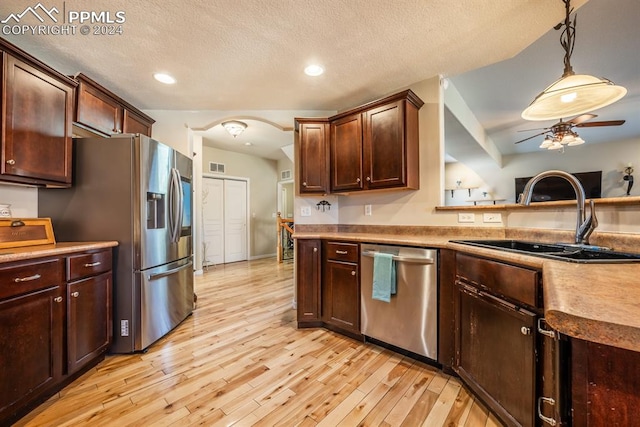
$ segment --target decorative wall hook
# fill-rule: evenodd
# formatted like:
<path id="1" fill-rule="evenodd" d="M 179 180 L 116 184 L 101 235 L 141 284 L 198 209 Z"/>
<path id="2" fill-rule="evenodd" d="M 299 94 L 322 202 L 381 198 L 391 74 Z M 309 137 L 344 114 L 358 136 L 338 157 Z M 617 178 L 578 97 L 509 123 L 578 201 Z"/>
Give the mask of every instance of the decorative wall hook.
<path id="1" fill-rule="evenodd" d="M 634 182 L 634 178 L 632 174 L 634 170 L 633 169 L 631 163 L 629 163 L 628 167 L 626 167 L 624 171 L 625 175 L 623 178 L 624 181 L 627 181 L 627 187 L 626 196 L 630 195 L 630 191 L 632 187 Z"/>
<path id="2" fill-rule="evenodd" d="M 322 209 L 322 212 L 324 212 L 326 207 L 327 210 L 330 210 L 331 205 L 328 201 L 324 200 L 322 200 L 322 201 L 316 204 L 316 209 L 318 210 Z"/>

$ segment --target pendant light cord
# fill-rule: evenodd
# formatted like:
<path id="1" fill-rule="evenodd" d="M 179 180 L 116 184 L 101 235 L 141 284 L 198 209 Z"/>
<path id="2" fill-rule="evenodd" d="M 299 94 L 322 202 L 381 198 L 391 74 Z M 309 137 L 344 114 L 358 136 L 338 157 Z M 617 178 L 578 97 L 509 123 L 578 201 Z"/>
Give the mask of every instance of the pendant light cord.
<path id="1" fill-rule="evenodd" d="M 573 10 L 570 5 L 570 0 L 561 0 L 565 3 L 566 16 L 564 21 L 556 25 L 554 29 L 558 30 L 564 26 L 564 29 L 560 38 L 560 43 L 565 52 L 564 61 L 564 71 L 562 77 L 566 77 L 575 74 L 570 63 L 570 59 L 574 49 L 576 25 L 577 16 L 574 15 L 573 23 L 570 18 L 570 15 Z"/>

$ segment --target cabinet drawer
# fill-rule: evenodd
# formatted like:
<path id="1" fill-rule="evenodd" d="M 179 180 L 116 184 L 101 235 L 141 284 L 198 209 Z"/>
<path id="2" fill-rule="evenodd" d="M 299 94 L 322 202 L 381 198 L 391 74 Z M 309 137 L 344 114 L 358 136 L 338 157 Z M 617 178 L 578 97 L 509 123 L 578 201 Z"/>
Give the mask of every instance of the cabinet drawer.
<path id="1" fill-rule="evenodd" d="M 49 287 L 58 285 L 62 282 L 63 276 L 62 262 L 58 259 L 45 261 L 33 262 L 2 268 L 0 268 L 0 299 L 18 295 Z"/>
<path id="2" fill-rule="evenodd" d="M 359 248 L 358 244 L 348 243 L 326 242 L 325 247 L 324 245 L 326 259 L 334 260 L 357 263 L 359 262 Z"/>
<path id="3" fill-rule="evenodd" d="M 457 258 L 457 275 L 481 287 L 497 294 L 528 305 L 532 307 L 540 307 L 542 303 L 540 288 L 539 272 L 537 271 L 458 253 Z"/>
<path id="4" fill-rule="evenodd" d="M 94 275 L 111 270 L 112 258 L 111 250 L 105 250 L 103 251 L 69 256 L 67 259 L 67 281 L 72 281 L 77 279 Z"/>

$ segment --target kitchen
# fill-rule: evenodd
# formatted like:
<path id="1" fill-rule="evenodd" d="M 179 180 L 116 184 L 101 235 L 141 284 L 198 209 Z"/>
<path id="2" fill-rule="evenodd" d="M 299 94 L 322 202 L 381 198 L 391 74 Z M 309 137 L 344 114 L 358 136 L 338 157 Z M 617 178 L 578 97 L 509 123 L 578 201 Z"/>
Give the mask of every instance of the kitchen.
<path id="1" fill-rule="evenodd" d="M 433 210 L 433 206 L 441 206 L 442 190 L 429 183 L 442 181 L 437 171 L 441 170 L 439 143 L 428 142 L 440 140 L 439 129 L 431 123 L 439 121 L 438 100 L 440 96 L 440 79 L 430 79 L 411 86 L 413 91 L 427 104 L 421 108 L 420 123 L 421 149 L 420 153 L 421 175 L 420 191 L 366 195 L 355 195 L 348 197 L 327 196 L 332 205 L 332 209 L 322 214 L 316 210 L 317 198 L 296 198 L 296 214 L 305 206 L 311 207 L 312 217 L 296 217 L 297 224 L 314 223 L 364 225 L 370 224 L 419 225 L 439 225 L 448 226 L 457 225 L 457 211 Z M 608 206 L 598 207 L 600 223 L 599 230 L 615 232 L 635 232 L 633 217 L 635 213 L 633 206 Z M 146 111 L 158 121 L 154 126 L 154 133 L 161 140 L 174 140 L 185 141 L 184 119 L 180 117 L 170 118 L 172 112 L 156 112 Z M 562 208 L 538 211 L 545 224 L 553 223 L 553 228 L 571 229 L 575 220 L 574 206 L 569 204 Z M 511 228 L 530 224 L 531 212 L 524 209 L 513 209 L 509 208 L 504 210 L 505 223 Z M 365 203 L 372 205 L 373 216 L 369 217 L 362 214 Z M 360 97 L 366 100 L 375 99 L 386 91 Z M 358 102 L 343 102 L 339 108 L 354 107 Z M 32 200 L 27 196 L 26 206 L 32 206 Z M 399 86 L 389 88 L 386 92 L 390 93 Z M 18 203 L 15 209 L 25 209 Z M 608 221 L 616 221 L 608 226 Z M 421 212 L 418 218 L 416 212 Z M 618 82 L 623 85 L 627 82 Z M 178 139 L 172 136 L 179 135 Z"/>

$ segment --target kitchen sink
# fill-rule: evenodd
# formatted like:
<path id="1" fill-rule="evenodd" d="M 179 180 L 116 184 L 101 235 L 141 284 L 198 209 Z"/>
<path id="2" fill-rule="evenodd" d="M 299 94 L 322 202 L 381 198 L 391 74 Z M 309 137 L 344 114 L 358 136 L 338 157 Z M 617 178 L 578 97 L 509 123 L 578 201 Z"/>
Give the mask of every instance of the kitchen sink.
<path id="1" fill-rule="evenodd" d="M 520 253 L 571 262 L 582 263 L 609 263 L 632 262 L 640 262 L 640 254 L 614 251 L 604 247 L 595 246 L 557 243 L 553 244 L 532 242 L 516 240 L 451 240 L 456 243 Z"/>

